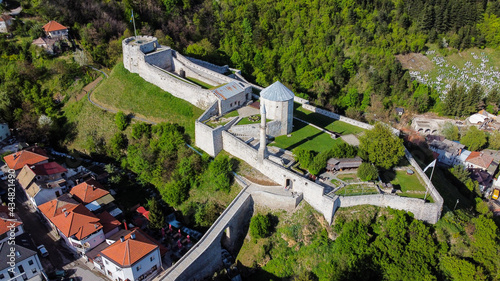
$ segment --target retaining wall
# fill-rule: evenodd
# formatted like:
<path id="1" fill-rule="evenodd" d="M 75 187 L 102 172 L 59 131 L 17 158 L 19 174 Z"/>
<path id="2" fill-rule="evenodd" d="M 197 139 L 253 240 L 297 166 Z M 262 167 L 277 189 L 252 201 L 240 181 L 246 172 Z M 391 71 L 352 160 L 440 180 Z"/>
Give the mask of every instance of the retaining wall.
<path id="1" fill-rule="evenodd" d="M 196 64 L 208 69 L 209 69 L 218 73 L 223 74 L 229 71 L 229 69 L 228 65 L 220 66 L 201 60 L 194 58 L 186 56 L 185 57 L 185 58 Z"/>
<path id="2" fill-rule="evenodd" d="M 170 69 L 172 65 L 171 66 L 172 60 L 172 50 L 169 48 L 162 48 L 152 53 L 146 54 L 144 57 L 144 61 L 149 64 L 157 66 L 163 69 Z"/>
<path id="3" fill-rule="evenodd" d="M 260 136 L 260 124 L 257 123 L 255 124 L 238 125 L 232 126 L 229 130 L 229 131 L 237 135 L 242 135 L 256 137 L 254 138 L 259 138 Z M 271 121 L 267 123 L 267 129 L 266 134 L 272 136 L 276 136 L 280 135 L 281 125 L 280 121 Z"/>
<path id="4" fill-rule="evenodd" d="M 197 71 L 198 73 L 202 73 L 203 76 L 215 81 L 219 81 L 219 84 L 229 83 L 235 80 L 231 78 L 214 71 L 211 70 L 198 65 L 192 62 L 177 52 L 175 52 L 175 58 L 180 62 L 186 66 L 192 71 Z"/>
<path id="5" fill-rule="evenodd" d="M 226 130 L 226 127 L 220 126 L 215 129 L 199 121 L 195 121 L 195 142 L 196 146 L 203 150 L 208 154 L 213 157 L 217 156 L 219 152 L 223 150 L 222 138 L 222 134 L 221 136 L 222 131 Z"/>
<path id="6" fill-rule="evenodd" d="M 197 119 L 198 121 L 203 122 L 214 116 L 217 116 L 219 112 L 218 111 L 218 102 L 215 102 Z"/>

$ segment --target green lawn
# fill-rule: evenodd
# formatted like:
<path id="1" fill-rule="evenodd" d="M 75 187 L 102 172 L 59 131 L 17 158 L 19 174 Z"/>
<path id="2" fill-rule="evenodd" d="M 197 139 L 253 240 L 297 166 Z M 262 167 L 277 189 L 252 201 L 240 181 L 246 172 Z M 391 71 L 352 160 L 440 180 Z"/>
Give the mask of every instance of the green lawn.
<path id="1" fill-rule="evenodd" d="M 341 138 L 336 139 L 332 139 L 329 134 L 323 132 L 315 128 L 297 120 L 294 120 L 294 130 L 291 134 L 291 138 L 286 135 L 280 136 L 275 138 L 275 141 L 270 144 L 272 146 L 276 146 L 288 150 L 293 150 L 294 148 L 301 147 L 305 149 L 312 150 L 319 152 L 329 150 L 335 143 L 342 142 Z"/>
<path id="2" fill-rule="evenodd" d="M 339 133 L 343 135 L 352 134 L 356 134 L 364 131 L 364 129 L 334 119 L 320 114 L 309 111 L 305 109 L 299 104 L 295 103 L 294 117 L 301 119 L 333 132 Z"/>
<path id="3" fill-rule="evenodd" d="M 377 194 L 379 193 L 376 187 L 365 185 L 346 185 L 348 186 L 342 188 L 335 192 L 335 194 L 342 196 L 351 196 L 360 195 Z"/>
<path id="4" fill-rule="evenodd" d="M 109 77 L 101 82 L 101 84 L 94 90 L 93 99 L 99 103 L 111 108 L 124 111 L 126 113 L 132 113 L 139 117 L 143 117 L 156 122 L 170 122 L 177 123 L 185 128 L 187 133 L 194 138 L 194 120 L 204 112 L 202 110 L 184 100 L 175 97 L 156 86 L 146 81 L 137 74 L 133 74 L 124 68 L 122 63 L 118 63 L 113 69 Z"/>
<path id="5" fill-rule="evenodd" d="M 357 173 L 351 173 L 347 174 L 341 174 L 337 175 L 337 179 L 338 178 L 345 181 L 349 181 L 351 180 L 358 179 L 358 178 L 356 174 Z"/>
<path id="6" fill-rule="evenodd" d="M 215 87 L 216 87 L 216 86 L 208 84 L 204 82 L 194 78 L 190 77 L 186 77 L 186 79 L 200 86 L 205 89 L 211 89 Z"/>
<path id="7" fill-rule="evenodd" d="M 410 191 L 426 191 L 425 186 L 420 182 L 417 174 L 410 175 L 406 174 L 406 169 L 404 170 L 390 171 L 386 171 L 381 173 L 381 177 L 386 181 L 390 181 L 396 188 L 400 188 L 403 193 Z"/>

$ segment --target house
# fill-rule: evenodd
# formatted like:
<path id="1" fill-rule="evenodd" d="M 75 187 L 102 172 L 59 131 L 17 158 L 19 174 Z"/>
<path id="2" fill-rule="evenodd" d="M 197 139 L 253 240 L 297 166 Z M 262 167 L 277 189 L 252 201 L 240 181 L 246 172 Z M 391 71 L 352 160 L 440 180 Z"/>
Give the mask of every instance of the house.
<path id="1" fill-rule="evenodd" d="M 95 180 L 89 180 L 79 184 L 75 186 L 71 189 L 70 194 L 72 194 L 74 199 L 83 204 L 91 211 L 96 211 L 102 208 L 106 209 L 108 205 L 112 203 L 114 200 L 113 196 L 106 190 Z"/>
<path id="2" fill-rule="evenodd" d="M 40 37 L 34 40 L 33 40 L 32 44 L 37 45 L 35 46 L 41 47 L 45 49 L 47 53 L 52 54 L 56 53 L 56 49 L 55 43 L 59 40 L 55 39 L 49 38 Z"/>
<path id="3" fill-rule="evenodd" d="M 463 165 L 470 169 L 471 168 L 475 168 L 484 170 L 488 172 L 489 174 L 494 175 L 495 172 L 498 167 L 498 163 L 494 162 L 492 156 L 488 154 L 487 153 L 474 151 L 470 153 L 470 154 L 466 159 Z"/>
<path id="4" fill-rule="evenodd" d="M 7 123 L 0 123 L 0 141 L 2 141 L 10 137 L 11 133 Z"/>
<path id="5" fill-rule="evenodd" d="M 362 163 L 362 159 L 358 156 L 354 157 L 356 158 L 343 158 L 339 159 L 335 158 L 331 158 L 327 161 L 327 165 L 326 169 L 329 171 L 341 171 L 347 169 L 357 169 Z"/>
<path id="6" fill-rule="evenodd" d="M 217 98 L 220 116 L 239 107 L 246 104 L 247 101 L 251 100 L 252 96 L 252 88 L 249 86 L 242 83 L 235 82 L 233 81 L 217 88 L 212 91 L 213 95 Z"/>
<path id="7" fill-rule="evenodd" d="M 429 145 L 430 149 L 438 154 L 438 158 L 437 158 L 439 162 L 446 165 L 451 166 L 457 165 L 462 163 L 459 158 L 462 152 L 465 147 L 465 145 L 445 139 L 442 141 L 436 140 L 432 140 Z"/>
<path id="8" fill-rule="evenodd" d="M 165 248 L 161 247 L 150 237 L 138 229 L 133 229 L 127 234 L 123 236 L 100 252 L 102 258 L 103 272 L 111 279 L 121 281 L 128 280 L 132 281 L 139 280 L 151 280 L 159 273 L 162 263 L 162 252 L 166 252 Z"/>
<path id="9" fill-rule="evenodd" d="M 44 274 L 42 265 L 36 251 L 36 249 L 30 241 L 32 240 L 28 237 L 25 237 L 22 242 L 17 236 L 15 240 L 16 244 L 12 245 L 5 243 L 0 244 L 0 280 L 22 280 L 37 281 L 46 280 L 43 276 Z M 15 256 L 15 270 L 12 272 L 9 262 L 13 252 Z"/>
<path id="10" fill-rule="evenodd" d="M 99 218 L 97 217 L 82 204 L 74 205 L 70 196 L 65 196 L 63 200 L 55 199 L 40 206 L 39 209 L 50 222 L 52 226 L 56 228 L 59 234 L 70 248 L 79 253 L 84 254 L 104 241 L 105 241 L 105 237 L 102 225 Z"/>
<path id="11" fill-rule="evenodd" d="M 107 239 L 118 232 L 121 224 L 118 220 L 109 213 L 106 211 L 104 211 L 97 215 L 98 219 L 99 218 L 100 222 L 103 226 L 103 231 L 105 235 L 106 240 Z"/>
<path id="12" fill-rule="evenodd" d="M 404 108 L 398 107 L 396 107 L 395 110 L 398 116 L 402 116 L 404 113 Z"/>
<path id="13" fill-rule="evenodd" d="M 483 192 L 491 186 L 493 182 L 493 176 L 487 172 L 481 169 L 473 168 L 467 170 L 470 172 L 470 178 L 478 182 L 481 192 Z"/>
<path id="14" fill-rule="evenodd" d="M 29 165 L 29 166 L 37 164 L 47 163 L 49 158 L 45 155 L 41 154 L 28 150 L 22 150 L 8 155 L 3 158 L 5 162 L 9 168 L 15 170 L 17 174 L 25 165 Z"/>
<path id="15" fill-rule="evenodd" d="M 15 213 L 10 212 L 8 206 L 0 206 L 0 244 L 6 242 L 11 234 L 12 230 L 16 236 L 22 235 L 24 233 L 23 224 L 19 216 Z"/>
<path id="16" fill-rule="evenodd" d="M 2 14 L 1 16 L 0 14 L 0 33 L 7 33 L 9 32 L 9 28 L 13 23 L 12 18 L 10 15 L 6 14 Z"/>
<path id="17" fill-rule="evenodd" d="M 28 198 L 35 207 L 55 199 L 61 195 L 67 190 L 66 181 L 63 177 L 67 170 L 56 162 L 49 162 L 33 165 L 25 165 L 19 173 L 17 177 L 18 182 L 24 190 Z"/>
<path id="18" fill-rule="evenodd" d="M 68 28 L 62 25 L 55 21 L 49 21 L 47 24 L 42 27 L 44 30 L 47 37 L 52 38 L 59 38 L 66 37 L 68 34 Z"/>

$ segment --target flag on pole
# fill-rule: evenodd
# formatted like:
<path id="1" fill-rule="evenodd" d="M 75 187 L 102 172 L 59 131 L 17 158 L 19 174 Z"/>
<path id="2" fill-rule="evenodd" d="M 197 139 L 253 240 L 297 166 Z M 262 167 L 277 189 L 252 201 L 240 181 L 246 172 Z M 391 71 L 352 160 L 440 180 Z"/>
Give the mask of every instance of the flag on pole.
<path id="1" fill-rule="evenodd" d="M 131 23 L 133 19 L 134 18 L 133 13 L 133 9 L 132 11 L 130 21 Z"/>
<path id="2" fill-rule="evenodd" d="M 435 167 L 437 159 L 436 159 L 433 161 L 426 167 L 425 168 L 423 171 L 425 173 L 427 169 L 431 167 Z"/>

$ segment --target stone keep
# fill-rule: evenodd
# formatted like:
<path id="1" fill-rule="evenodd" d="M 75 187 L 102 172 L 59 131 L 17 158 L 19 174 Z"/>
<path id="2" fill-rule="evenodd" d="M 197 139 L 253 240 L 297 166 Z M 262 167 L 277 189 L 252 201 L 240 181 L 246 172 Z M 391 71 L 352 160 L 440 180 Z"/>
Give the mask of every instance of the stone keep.
<path id="1" fill-rule="evenodd" d="M 280 131 L 280 135 L 290 134 L 293 129 L 293 119 L 294 93 L 280 82 L 278 81 L 268 87 L 262 90 L 260 94 L 261 100 L 265 105 L 265 109 L 267 114 L 267 118 L 273 120 L 280 121 L 281 125 Z"/>

